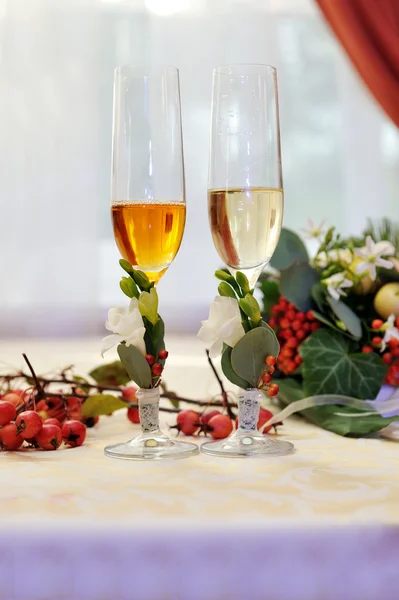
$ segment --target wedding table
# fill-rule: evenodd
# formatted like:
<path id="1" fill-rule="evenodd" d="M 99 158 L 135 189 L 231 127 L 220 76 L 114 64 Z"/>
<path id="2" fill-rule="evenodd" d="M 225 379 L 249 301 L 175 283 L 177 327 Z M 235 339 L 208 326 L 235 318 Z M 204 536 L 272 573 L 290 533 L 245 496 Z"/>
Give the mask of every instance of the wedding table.
<path id="1" fill-rule="evenodd" d="M 200 454 L 187 460 L 150 462 L 119 461 L 104 457 L 104 445 L 131 438 L 139 431 L 122 413 L 102 418 L 96 427 L 88 430 L 87 442 L 80 448 L 45 452 L 0 453 L 1 482 L 0 600 L 266 600 L 377 600 L 397 598 L 399 593 L 399 443 L 376 438 L 346 439 L 319 429 L 296 417 L 289 418 L 279 434 L 294 443 L 297 451 L 289 457 L 262 459 L 221 459 Z M 0 342 L 0 362 L 22 367 L 21 353 L 25 351 L 39 374 L 74 362 L 80 375 L 100 363 L 99 341 L 65 340 L 54 341 L 17 340 Z M 170 355 L 164 377 L 168 387 L 189 398 L 206 398 L 219 391 L 199 341 L 182 337 L 166 340 Z M 163 425 L 173 424 L 174 416 L 165 412 Z"/>

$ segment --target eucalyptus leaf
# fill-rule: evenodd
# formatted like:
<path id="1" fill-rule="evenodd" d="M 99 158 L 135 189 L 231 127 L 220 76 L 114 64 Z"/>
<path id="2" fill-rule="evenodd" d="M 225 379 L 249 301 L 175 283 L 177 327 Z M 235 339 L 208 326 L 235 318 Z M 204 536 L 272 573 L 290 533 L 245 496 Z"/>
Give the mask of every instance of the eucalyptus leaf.
<path id="1" fill-rule="evenodd" d="M 268 355 L 277 356 L 279 349 L 279 345 L 273 330 L 267 325 L 258 327 L 246 333 L 237 343 L 234 347 L 231 354 L 231 364 L 233 369 L 237 375 L 249 383 L 252 387 L 256 387 L 263 370 L 265 357 Z"/>
<path id="2" fill-rule="evenodd" d="M 128 346 L 124 344 L 119 344 L 117 348 L 118 354 L 123 364 L 131 379 L 141 388 L 145 389 L 151 387 L 151 379 L 152 379 L 150 367 L 144 357 L 137 348 L 132 345 Z"/>
<path id="3" fill-rule="evenodd" d="M 310 266 L 307 262 L 295 262 L 290 266 L 281 271 L 280 280 L 280 292 L 286 299 L 297 307 L 301 311 L 307 311 L 312 307 L 311 296 L 311 291 L 315 283 L 319 282 L 319 276 L 316 270 Z"/>
<path id="4" fill-rule="evenodd" d="M 344 323 L 346 327 L 348 332 L 356 339 L 360 339 L 362 332 L 361 322 L 358 316 L 343 302 L 339 300 L 336 300 L 330 296 L 327 296 L 327 301 L 337 318 Z"/>
<path id="5" fill-rule="evenodd" d="M 270 265 L 277 270 L 281 270 L 287 268 L 295 261 L 301 261 L 308 262 L 309 258 L 307 250 L 304 244 L 299 236 L 291 230 L 284 228 L 282 228 L 278 244 L 276 249 L 270 261 Z"/>
<path id="6" fill-rule="evenodd" d="M 107 385 L 124 385 L 128 383 L 131 379 L 121 361 L 118 360 L 95 368 L 89 372 L 90 377 L 100 385 L 106 386 Z"/>
<path id="7" fill-rule="evenodd" d="M 226 346 L 222 354 L 221 361 L 221 367 L 223 372 L 226 377 L 232 384 L 244 389 L 251 387 L 249 383 L 237 375 L 233 368 L 231 364 L 231 359 L 232 347 Z"/>
<path id="8" fill-rule="evenodd" d="M 377 413 L 373 414 L 366 414 L 362 417 L 362 411 L 349 406 L 338 405 L 331 405 L 317 406 L 306 409 L 298 413 L 311 422 L 327 430 L 343 436 L 349 435 L 358 437 L 370 434 L 379 431 L 399 418 L 398 417 L 384 418 Z M 302 388 L 298 382 L 289 378 L 279 380 L 279 392 L 278 397 L 281 403 L 286 406 L 292 403 L 302 399 L 306 396 Z M 349 416 L 355 414 L 361 416 Z"/>
<path id="9" fill-rule="evenodd" d="M 303 388 L 306 395 L 314 395 L 335 393 L 365 399 L 376 397 L 381 387 L 383 379 L 387 372 L 387 367 L 379 356 L 373 353 L 368 354 L 360 353 L 348 354 L 349 347 L 343 336 L 327 329 L 319 329 L 301 344 L 299 350 L 303 359 L 302 370 L 304 381 Z"/>
<path id="10" fill-rule="evenodd" d="M 102 415 L 108 415 L 119 409 L 127 407 L 127 404 L 119 398 L 110 394 L 97 394 L 88 397 L 82 405 L 82 415 L 85 417 L 94 417 Z"/>

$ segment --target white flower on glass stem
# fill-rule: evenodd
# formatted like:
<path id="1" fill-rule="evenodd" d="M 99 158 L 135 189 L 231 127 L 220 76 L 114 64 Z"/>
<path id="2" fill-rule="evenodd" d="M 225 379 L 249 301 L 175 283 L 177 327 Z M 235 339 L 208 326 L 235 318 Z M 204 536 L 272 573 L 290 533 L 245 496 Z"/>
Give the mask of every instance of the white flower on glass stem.
<path id="1" fill-rule="evenodd" d="M 104 327 L 114 334 L 108 336 L 103 339 L 102 355 L 113 346 L 122 342 L 125 342 L 127 346 L 133 345 L 145 356 L 146 350 L 144 339 L 145 329 L 142 317 L 138 308 L 138 300 L 134 297 L 130 303 L 128 308 L 120 307 L 111 308 L 108 313 L 108 317 Z"/>
<path id="2" fill-rule="evenodd" d="M 396 316 L 393 314 L 388 317 L 388 319 L 385 323 L 382 328 L 385 331 L 381 347 L 381 352 L 385 351 L 388 342 L 392 339 L 397 339 L 399 342 L 399 329 L 394 325 Z"/>
<path id="3" fill-rule="evenodd" d="M 308 227 L 302 229 L 304 236 L 305 239 L 315 239 L 319 240 L 321 238 L 325 231 L 325 220 L 324 220 L 319 224 L 321 225 L 316 226 L 310 217 L 308 220 Z"/>
<path id="4" fill-rule="evenodd" d="M 375 243 L 369 234 L 366 238 L 366 245 L 362 248 L 355 249 L 355 255 L 363 259 L 355 269 L 356 273 L 360 274 L 368 272 L 374 282 L 377 276 L 376 267 L 382 267 L 388 269 L 393 268 L 394 264 L 390 261 L 381 257 L 384 256 L 391 256 L 395 254 L 395 248 L 391 242 L 383 241 Z"/>
<path id="5" fill-rule="evenodd" d="M 222 351 L 224 342 L 232 348 L 246 334 L 241 322 L 241 318 L 238 303 L 235 299 L 228 297 L 217 296 L 210 306 L 210 311 L 208 320 L 202 321 L 202 326 L 198 333 L 198 337 L 207 344 L 210 345 L 209 352 L 211 358 L 217 357 Z"/>
<path id="6" fill-rule="evenodd" d="M 327 287 L 329 293 L 335 300 L 339 300 L 340 296 L 346 296 L 346 291 L 345 293 L 344 288 L 349 288 L 353 286 L 353 282 L 346 278 L 344 271 L 333 275 L 323 280 L 323 282 Z"/>

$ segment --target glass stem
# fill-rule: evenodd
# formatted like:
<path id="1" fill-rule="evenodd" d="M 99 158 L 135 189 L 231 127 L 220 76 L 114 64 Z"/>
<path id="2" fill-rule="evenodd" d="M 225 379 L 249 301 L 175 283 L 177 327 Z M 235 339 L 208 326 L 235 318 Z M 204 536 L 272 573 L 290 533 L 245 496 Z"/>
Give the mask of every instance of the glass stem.
<path id="1" fill-rule="evenodd" d="M 238 401 L 238 406 L 239 408 L 238 415 L 239 429 L 256 431 L 259 417 L 259 413 L 262 394 L 257 388 L 251 388 L 249 389 L 240 391 Z"/>
<path id="2" fill-rule="evenodd" d="M 136 394 L 138 400 L 140 421 L 142 433 L 153 433 L 159 431 L 159 412 L 160 390 L 159 386 L 151 389 L 139 389 Z"/>

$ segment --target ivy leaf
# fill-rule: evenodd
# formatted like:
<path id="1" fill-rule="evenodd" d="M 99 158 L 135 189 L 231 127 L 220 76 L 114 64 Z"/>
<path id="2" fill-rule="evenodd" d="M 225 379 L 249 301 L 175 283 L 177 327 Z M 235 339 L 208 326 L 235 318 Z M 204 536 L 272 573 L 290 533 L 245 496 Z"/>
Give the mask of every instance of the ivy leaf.
<path id="1" fill-rule="evenodd" d="M 301 239 L 297 234 L 290 230 L 282 228 L 278 244 L 276 249 L 270 261 L 270 265 L 277 270 L 281 270 L 287 268 L 295 261 L 308 262 L 309 258 L 307 250 Z"/>
<path id="2" fill-rule="evenodd" d="M 124 367 L 121 361 L 115 361 L 106 365 L 102 365 L 96 368 L 89 372 L 89 375 L 100 385 L 125 385 L 131 380 Z"/>
<path id="3" fill-rule="evenodd" d="M 273 330 L 265 323 L 261 326 L 251 330 L 244 335 L 237 343 L 232 350 L 231 357 L 231 364 L 233 369 L 238 376 L 248 382 L 252 387 L 256 387 L 264 366 L 264 360 L 267 355 L 277 356 L 279 351 L 279 345 Z"/>
<path id="4" fill-rule="evenodd" d="M 93 417 L 110 414 L 117 410 L 127 407 L 127 403 L 115 396 L 110 394 L 97 394 L 88 397 L 82 405 L 82 415 L 85 417 Z"/>
<path id="5" fill-rule="evenodd" d="M 319 282 L 319 276 L 316 270 L 311 267 L 307 262 L 295 262 L 288 267 L 282 270 L 280 280 L 280 292 L 287 300 L 293 304 L 301 311 L 307 311 L 312 307 L 311 298 L 311 291 L 315 283 Z"/>
<path id="6" fill-rule="evenodd" d="M 221 367 L 223 372 L 226 377 L 232 384 L 244 389 L 251 387 L 249 383 L 237 375 L 233 368 L 231 364 L 231 359 L 232 347 L 226 346 L 222 354 L 221 363 Z"/>
<path id="7" fill-rule="evenodd" d="M 360 339 L 362 334 L 361 322 L 358 316 L 343 302 L 335 299 L 327 295 L 327 301 L 338 320 L 343 322 L 346 327 L 348 332 L 356 339 Z"/>
<path id="8" fill-rule="evenodd" d="M 379 356 L 373 353 L 368 354 L 360 353 L 348 354 L 348 345 L 343 336 L 325 329 L 319 329 L 300 345 L 300 353 L 303 359 L 302 370 L 304 381 L 304 391 L 305 395 L 334 394 L 339 394 L 356 397 L 362 399 L 371 399 L 376 397 L 381 387 L 383 379 L 387 372 L 387 367 Z"/>
<path id="9" fill-rule="evenodd" d="M 382 429 L 399 418 L 399 417 L 385 418 L 377 413 L 354 417 L 349 415 L 357 414 L 361 415 L 362 411 L 348 406 L 336 405 L 325 405 L 306 409 L 298 413 L 311 422 L 327 430 L 343 436 L 349 435 L 358 437 L 370 434 L 378 431 Z M 284 405 L 288 405 L 298 400 L 305 398 L 305 394 L 302 388 L 298 382 L 290 378 L 279 380 L 279 399 Z"/>
<path id="10" fill-rule="evenodd" d="M 119 344 L 117 348 L 118 354 L 123 364 L 131 379 L 141 388 L 146 389 L 150 387 L 152 376 L 150 367 L 144 357 L 137 348 L 131 345 L 127 346 L 124 344 Z"/>

